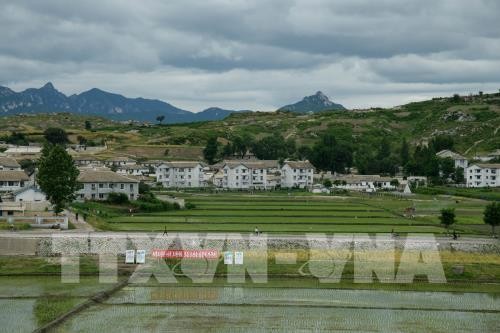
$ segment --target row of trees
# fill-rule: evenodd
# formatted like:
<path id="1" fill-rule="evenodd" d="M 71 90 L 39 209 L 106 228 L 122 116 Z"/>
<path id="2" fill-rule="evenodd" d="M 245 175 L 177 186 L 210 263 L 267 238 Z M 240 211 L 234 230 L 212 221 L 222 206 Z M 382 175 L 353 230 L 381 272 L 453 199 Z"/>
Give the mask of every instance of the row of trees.
<path id="1" fill-rule="evenodd" d="M 258 140 L 247 134 L 235 136 L 225 145 L 220 144 L 215 137 L 210 138 L 204 151 L 205 158 L 209 163 L 213 163 L 224 158 L 235 156 L 242 159 L 247 151 L 251 151 L 258 159 L 308 159 L 320 170 L 340 172 L 347 172 L 351 167 L 355 166 L 360 174 L 380 174 L 393 176 L 400 170 L 409 175 L 416 175 L 427 176 L 432 183 L 439 184 L 446 182 L 450 179 L 458 183 L 463 182 L 464 177 L 462 168 L 455 168 L 453 160 L 448 158 L 444 159 L 437 157 L 436 153 L 444 149 L 453 149 L 454 142 L 450 136 L 438 136 L 429 141 L 428 146 L 418 146 L 412 151 L 408 142 L 404 139 L 396 144 L 387 136 L 375 138 L 371 141 L 359 142 L 353 142 L 350 136 L 340 135 L 333 132 L 327 132 L 322 134 L 313 146 L 297 146 L 295 140 L 285 138 L 278 134 L 271 135 Z"/>

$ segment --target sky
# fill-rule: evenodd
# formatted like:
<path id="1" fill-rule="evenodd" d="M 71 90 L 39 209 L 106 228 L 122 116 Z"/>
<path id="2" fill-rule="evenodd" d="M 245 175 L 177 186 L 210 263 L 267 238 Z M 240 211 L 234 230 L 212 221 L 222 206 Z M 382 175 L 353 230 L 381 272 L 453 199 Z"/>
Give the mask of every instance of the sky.
<path id="1" fill-rule="evenodd" d="M 321 90 L 333 101 L 350 108 L 361 108 L 375 106 L 388 107 L 438 96 L 450 96 L 455 93 L 497 92 L 500 86 L 500 0 L 351 0 L 347 1 L 327 0 L 202 0 L 140 0 L 88 0 L 82 1 L 52 0 L 10 1 L 0 0 L 0 84 L 18 91 L 31 87 L 39 87 L 49 81 L 65 94 L 78 93 L 95 87 L 127 96 L 160 99 L 187 110 L 198 111 L 213 106 L 234 109 L 273 110 Z"/>

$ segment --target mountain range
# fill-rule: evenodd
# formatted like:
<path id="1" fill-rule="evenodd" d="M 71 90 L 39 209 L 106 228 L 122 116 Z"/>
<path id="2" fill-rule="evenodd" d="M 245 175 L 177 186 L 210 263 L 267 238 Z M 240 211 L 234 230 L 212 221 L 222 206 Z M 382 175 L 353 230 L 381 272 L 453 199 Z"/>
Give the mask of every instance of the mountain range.
<path id="1" fill-rule="evenodd" d="M 84 92 L 68 96 L 58 91 L 50 82 L 39 88 L 30 88 L 20 92 L 16 92 L 6 87 L 0 86 L 0 116 L 27 113 L 70 112 L 85 115 L 94 115 L 101 116 L 115 120 L 132 120 L 150 122 L 155 122 L 158 116 L 164 116 L 164 123 L 180 123 L 202 121 L 220 120 L 235 112 L 251 112 L 247 110 L 229 110 L 216 107 L 211 107 L 197 113 L 178 108 L 164 101 L 140 98 L 131 98 L 94 88 Z M 303 113 L 308 112 L 315 112 L 327 110 L 345 110 L 342 105 L 333 103 L 322 92 L 318 92 L 314 95 L 309 96 L 296 103 L 282 107 L 278 110 Z"/>

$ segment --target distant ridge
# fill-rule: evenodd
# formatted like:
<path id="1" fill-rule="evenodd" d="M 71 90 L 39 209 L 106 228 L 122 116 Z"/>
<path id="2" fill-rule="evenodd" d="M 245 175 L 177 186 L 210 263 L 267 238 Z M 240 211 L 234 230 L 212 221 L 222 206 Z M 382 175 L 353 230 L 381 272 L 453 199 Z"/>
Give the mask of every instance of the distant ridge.
<path id="1" fill-rule="evenodd" d="M 140 98 L 131 98 L 94 88 L 78 94 L 67 96 L 57 90 L 49 81 L 41 88 L 30 88 L 20 92 L 16 92 L 6 87 L 0 86 L 0 116 L 24 113 L 70 112 L 77 114 L 101 116 L 115 120 L 132 120 L 150 122 L 156 122 L 157 116 L 164 116 L 164 123 L 174 123 L 204 121 L 220 120 L 237 111 L 213 107 L 196 113 L 181 109 L 164 101 Z"/>

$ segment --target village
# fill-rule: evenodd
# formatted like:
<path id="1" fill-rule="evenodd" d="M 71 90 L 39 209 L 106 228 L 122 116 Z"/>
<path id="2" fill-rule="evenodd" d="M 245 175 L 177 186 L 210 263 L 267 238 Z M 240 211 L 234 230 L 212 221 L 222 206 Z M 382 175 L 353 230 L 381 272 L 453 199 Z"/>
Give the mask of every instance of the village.
<path id="1" fill-rule="evenodd" d="M 80 172 L 78 180 L 82 187 L 76 192 L 76 200 L 107 200 L 109 193 L 125 193 L 130 200 L 139 198 L 139 184 L 143 183 L 152 187 L 160 187 L 171 190 L 194 189 L 212 189 L 216 191 L 270 191 L 280 189 L 300 189 L 319 194 L 329 194 L 335 190 L 340 190 L 373 193 L 380 191 L 411 195 L 413 186 L 426 186 L 427 178 L 423 176 L 404 176 L 400 174 L 393 177 L 381 175 L 361 175 L 353 168 L 351 174 L 343 174 L 317 171 L 309 161 L 275 160 L 260 160 L 255 158 L 251 152 L 247 152 L 244 159 L 227 159 L 210 166 L 202 161 L 191 161 L 137 160 L 130 157 L 118 156 L 106 159 L 99 158 L 97 154 L 105 151 L 106 147 L 87 147 L 79 145 L 74 145 L 67 148 Z M 36 170 L 33 166 L 42 151 L 40 146 L 11 146 L 7 145 L 5 151 L 0 156 L 0 217 L 17 216 L 39 216 L 48 214 L 50 206 L 36 182 Z M 488 155 L 475 157 L 473 162 L 469 162 L 467 158 L 450 150 L 444 150 L 437 153 L 438 158 L 448 158 L 454 161 L 454 167 L 463 169 L 464 183 L 455 186 L 477 188 L 500 187 L 500 163 L 488 163 L 500 155 L 500 150 L 496 150 Z M 24 170 L 18 161 L 31 161 L 29 170 Z"/>

